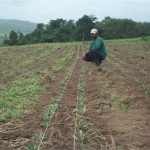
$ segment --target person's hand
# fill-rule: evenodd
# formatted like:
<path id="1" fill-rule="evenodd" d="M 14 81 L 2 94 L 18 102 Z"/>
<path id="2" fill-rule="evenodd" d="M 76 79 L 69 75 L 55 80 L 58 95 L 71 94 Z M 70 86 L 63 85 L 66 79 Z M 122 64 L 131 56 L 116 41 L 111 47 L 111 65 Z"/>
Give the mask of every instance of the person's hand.
<path id="1" fill-rule="evenodd" d="M 83 54 L 82 59 L 84 60 L 86 56 L 84 55 L 86 54 Z"/>

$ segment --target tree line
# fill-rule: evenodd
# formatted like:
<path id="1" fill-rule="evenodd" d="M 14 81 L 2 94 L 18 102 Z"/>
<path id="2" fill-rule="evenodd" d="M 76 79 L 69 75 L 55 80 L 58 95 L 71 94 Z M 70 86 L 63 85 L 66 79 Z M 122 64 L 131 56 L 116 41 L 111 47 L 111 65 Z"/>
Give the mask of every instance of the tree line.
<path id="1" fill-rule="evenodd" d="M 39 23 L 36 28 L 32 33 L 24 35 L 22 33 L 18 33 L 14 31 L 10 31 L 9 38 L 4 40 L 3 44 L 10 45 L 21 45 L 37 43 L 63 42 L 82 41 L 86 41 L 91 40 L 90 36 L 90 32 L 92 28 L 97 28 L 101 37 L 105 39 L 115 39 L 134 38 L 139 37 L 150 36 L 150 22 L 136 22 L 130 19 L 117 19 L 109 17 L 110 16 L 106 17 L 101 21 L 97 21 L 96 17 L 91 15 L 91 16 L 84 15 L 83 17 L 78 19 L 76 22 L 73 20 L 68 20 L 68 21 L 61 18 L 60 19 L 52 20 L 47 24 Z"/>

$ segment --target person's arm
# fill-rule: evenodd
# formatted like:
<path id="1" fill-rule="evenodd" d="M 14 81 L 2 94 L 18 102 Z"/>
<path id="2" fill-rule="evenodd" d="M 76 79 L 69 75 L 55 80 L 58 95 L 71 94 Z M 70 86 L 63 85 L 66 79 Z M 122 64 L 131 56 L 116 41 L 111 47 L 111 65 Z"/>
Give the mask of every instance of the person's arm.
<path id="1" fill-rule="evenodd" d="M 89 48 L 89 52 L 92 48 L 92 44 L 93 40 L 90 44 Z"/>
<path id="2" fill-rule="evenodd" d="M 96 39 L 95 44 L 94 44 L 92 49 L 96 50 L 100 50 L 101 44 L 102 43 L 101 40 L 97 39 Z"/>

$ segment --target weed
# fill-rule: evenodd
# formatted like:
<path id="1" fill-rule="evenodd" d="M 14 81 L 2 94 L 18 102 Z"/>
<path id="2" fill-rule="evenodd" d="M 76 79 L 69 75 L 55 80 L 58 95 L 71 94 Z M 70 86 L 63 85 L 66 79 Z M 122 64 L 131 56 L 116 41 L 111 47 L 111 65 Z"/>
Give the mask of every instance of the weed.
<path id="1" fill-rule="evenodd" d="M 35 145 L 35 141 L 32 137 L 31 143 L 27 146 L 27 150 L 37 150 L 36 143 Z"/>
<path id="2" fill-rule="evenodd" d="M 73 52 L 71 51 L 67 52 L 65 51 L 63 52 L 61 57 L 57 58 L 53 61 L 54 63 L 53 67 L 52 65 L 52 70 L 57 72 L 58 71 L 64 68 L 66 62 L 72 58 L 73 54 Z"/>
<path id="3" fill-rule="evenodd" d="M 112 131 L 112 133 L 116 135 L 123 134 L 127 133 L 131 131 L 131 129 L 127 128 L 118 128 Z"/>
<path id="4" fill-rule="evenodd" d="M 143 89 L 146 94 L 150 95 L 150 88 L 147 83 L 144 83 L 140 82 L 140 85 L 142 89 Z"/>
<path id="5" fill-rule="evenodd" d="M 44 121 L 45 127 L 48 127 L 49 123 L 49 119 L 50 119 L 52 115 L 55 111 L 58 105 L 57 101 L 53 101 L 49 106 L 45 108 L 44 113 Z"/>
<path id="6" fill-rule="evenodd" d="M 122 144 L 118 145 L 118 146 L 117 150 L 123 150 L 124 149 L 124 145 Z"/>
<path id="7" fill-rule="evenodd" d="M 132 107 L 128 104 L 124 103 L 126 102 L 121 102 L 119 105 L 119 109 L 123 112 L 128 112 L 132 110 Z"/>
<path id="8" fill-rule="evenodd" d="M 114 101 L 118 98 L 118 94 L 114 91 L 107 91 L 107 96 L 109 100 Z"/>
<path id="9" fill-rule="evenodd" d="M 86 105 L 83 107 L 81 107 L 75 108 L 73 112 L 74 112 L 78 115 L 82 115 L 87 111 L 86 106 Z"/>
<path id="10" fill-rule="evenodd" d="M 95 133 L 96 132 L 91 132 L 91 130 L 89 130 L 85 132 L 83 130 L 79 130 L 76 134 L 75 136 L 76 140 L 80 142 L 81 144 L 82 149 L 84 149 L 84 143 L 89 137 Z"/>
<path id="11" fill-rule="evenodd" d="M 85 121 L 82 119 L 80 121 L 79 119 L 76 123 L 76 126 L 78 130 L 81 130 L 88 129 L 88 128 L 90 124 Z"/>
<path id="12" fill-rule="evenodd" d="M 45 135 L 42 133 L 40 133 L 38 137 L 40 141 L 42 141 L 46 139 Z"/>
<path id="13" fill-rule="evenodd" d="M 35 105 L 37 100 L 37 96 L 36 96 L 41 90 L 39 84 L 38 86 L 39 80 L 39 76 L 32 76 L 32 74 L 28 75 L 25 76 L 15 80 L 14 82 L 13 80 L 11 87 L 2 87 L 0 91 L 0 98 L 1 96 L 0 102 L 2 111 L 0 112 L 1 114 L 1 116 L 4 120 L 8 118 L 16 118 L 20 117 L 25 112 L 23 111 L 27 109 L 26 113 L 27 113 L 33 109 Z"/>

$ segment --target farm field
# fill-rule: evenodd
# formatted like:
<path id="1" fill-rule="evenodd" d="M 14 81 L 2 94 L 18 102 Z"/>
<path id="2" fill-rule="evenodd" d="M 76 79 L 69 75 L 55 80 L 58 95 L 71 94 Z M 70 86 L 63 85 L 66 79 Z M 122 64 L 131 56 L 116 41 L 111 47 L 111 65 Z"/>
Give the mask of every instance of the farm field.
<path id="1" fill-rule="evenodd" d="M 82 57 L 88 48 L 88 43 L 83 43 L 79 42 L 73 43 L 63 43 L 41 44 L 22 46 L 0 47 L 0 137 L 0 150 L 77 150 L 150 150 L 150 41 L 118 40 L 114 41 L 106 41 L 106 45 L 108 56 L 102 64 L 102 71 L 96 71 L 94 64 L 82 61 Z"/>

